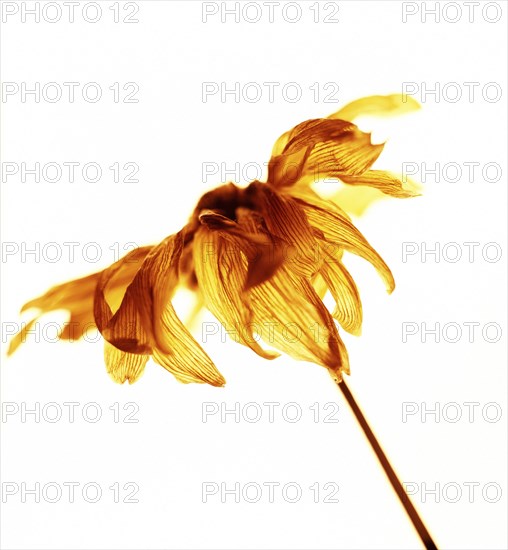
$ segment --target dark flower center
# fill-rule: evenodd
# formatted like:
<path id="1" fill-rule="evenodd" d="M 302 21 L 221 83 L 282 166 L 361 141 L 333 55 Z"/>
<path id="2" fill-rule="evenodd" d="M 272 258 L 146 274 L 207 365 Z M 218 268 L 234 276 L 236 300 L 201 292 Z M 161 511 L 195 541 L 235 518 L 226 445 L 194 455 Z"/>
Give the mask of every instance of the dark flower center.
<path id="1" fill-rule="evenodd" d="M 238 187 L 232 183 L 225 184 L 211 191 L 204 194 L 199 201 L 193 213 L 193 219 L 197 218 L 202 210 L 213 210 L 236 222 L 237 218 L 236 213 L 237 208 L 241 208 L 256 209 L 255 190 L 260 183 L 256 181 L 250 183 L 248 187 L 244 188 Z"/>

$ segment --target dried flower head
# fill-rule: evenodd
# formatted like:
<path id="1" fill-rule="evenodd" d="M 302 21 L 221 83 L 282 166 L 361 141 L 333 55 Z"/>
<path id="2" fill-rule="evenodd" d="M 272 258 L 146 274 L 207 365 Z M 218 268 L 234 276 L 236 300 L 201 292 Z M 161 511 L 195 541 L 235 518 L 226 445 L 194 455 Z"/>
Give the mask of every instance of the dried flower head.
<path id="1" fill-rule="evenodd" d="M 38 308 L 39 312 L 11 342 L 9 354 L 16 349 L 39 316 L 51 310 L 64 309 L 70 311 L 70 321 L 60 335 L 61 339 L 76 340 L 92 322 L 105 338 L 105 360 L 108 372 L 116 382 L 137 381 L 150 356 L 183 383 L 198 382 L 221 387 L 225 382 L 223 376 L 177 315 L 171 301 L 178 286 L 183 284 L 197 292 L 203 303 L 228 331 L 234 331 L 239 341 L 264 358 L 273 359 L 279 353 L 263 348 L 258 341 L 259 327 L 271 327 L 269 344 L 292 357 L 325 366 L 339 382 L 343 372 L 349 373 L 348 356 L 335 321 L 347 332 L 359 334 L 362 322 L 362 308 L 357 286 L 341 260 L 344 251 L 358 255 L 369 261 L 379 272 L 389 293 L 394 289 L 394 280 L 389 268 L 341 208 L 313 191 L 310 184 L 320 179 L 334 178 L 353 186 L 368 186 L 395 197 L 408 197 L 414 195 L 391 173 L 370 169 L 383 150 L 384 144 L 372 144 L 370 136 L 350 121 L 362 114 L 390 114 L 417 108 L 414 102 L 400 103 L 400 96 L 374 96 L 353 102 L 327 118 L 305 121 L 284 134 L 276 141 L 269 164 L 267 182 L 252 181 L 245 189 L 230 183 L 219 187 L 202 196 L 186 226 L 157 245 L 138 248 L 101 272 L 56 286 L 43 295 L 27 303 L 22 309 Z M 321 300 L 328 290 L 337 304 L 331 314 Z M 327 337 L 316 338 L 312 326 L 327 330 Z"/>

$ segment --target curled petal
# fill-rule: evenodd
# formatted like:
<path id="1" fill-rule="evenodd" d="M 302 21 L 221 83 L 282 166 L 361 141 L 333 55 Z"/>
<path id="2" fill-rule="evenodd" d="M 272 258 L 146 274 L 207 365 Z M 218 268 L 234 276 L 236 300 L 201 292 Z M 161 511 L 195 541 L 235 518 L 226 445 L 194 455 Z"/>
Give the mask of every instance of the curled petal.
<path id="1" fill-rule="evenodd" d="M 328 117 L 331 119 L 338 119 L 351 121 L 360 116 L 394 116 L 420 109 L 419 103 L 410 96 L 399 94 L 369 96 L 355 100 L 347 104 L 342 108 Z"/>
<path id="2" fill-rule="evenodd" d="M 127 381 L 131 384 L 135 382 L 142 374 L 149 357 L 146 355 L 133 354 L 122 351 L 105 341 L 104 344 L 104 358 L 107 372 L 115 382 L 122 384 Z"/>
<path id="3" fill-rule="evenodd" d="M 248 270 L 248 264 L 246 255 L 242 250 L 242 240 L 226 231 L 216 230 L 203 226 L 197 231 L 194 241 L 194 257 L 196 273 L 200 289 L 207 307 L 233 337 L 240 343 L 249 347 L 259 355 L 268 359 L 273 359 L 276 355 L 266 351 L 258 344 L 253 334 L 252 317 L 253 313 L 249 303 L 244 294 Z"/>
<path id="4" fill-rule="evenodd" d="M 97 286 L 96 293 L 95 310 L 97 326 L 107 341 L 120 350 L 131 354 L 152 355 L 154 360 L 174 375 L 178 380 L 186 382 L 204 382 L 219 386 L 224 385 L 225 381 L 210 359 L 195 340 L 178 317 L 171 302 L 172 295 L 178 282 L 178 267 L 183 245 L 183 233 L 178 233 L 167 238 L 154 248 L 146 258 L 127 290 L 118 310 L 113 314 L 104 296 L 104 290 L 116 273 L 115 269 L 106 270 Z"/>
<path id="5" fill-rule="evenodd" d="M 211 230 L 220 230 L 226 232 L 223 236 L 234 246 L 246 256 L 248 265 L 247 277 L 245 281 L 244 290 L 248 289 L 270 278 L 284 261 L 283 247 L 272 236 L 256 227 L 256 232 L 247 232 L 235 222 L 219 213 L 211 210 L 205 210 L 199 216 L 200 222 Z M 236 211 L 236 216 L 241 218 L 248 209 L 240 207 Z"/>
<path id="6" fill-rule="evenodd" d="M 294 184 L 304 176 L 306 162 L 312 150 L 312 146 L 307 146 L 290 153 L 281 154 L 271 158 L 269 162 L 269 182 L 278 187 L 288 187 Z"/>
<path id="7" fill-rule="evenodd" d="M 265 342 L 286 353 L 295 359 L 313 362 L 339 371 L 345 366 L 340 351 L 340 338 L 332 317 L 308 280 L 298 276 L 284 266 L 268 281 L 251 289 L 249 294 L 254 314 L 253 320 Z"/>
<path id="8" fill-rule="evenodd" d="M 405 198 L 417 196 L 418 194 L 408 189 L 404 189 L 401 181 L 389 172 L 377 170 L 369 170 L 360 175 L 341 175 L 340 179 L 344 182 L 351 185 L 359 185 L 372 187 L 388 195 L 399 198 Z"/>
<path id="9" fill-rule="evenodd" d="M 297 359 L 314 362 L 330 368 L 339 373 L 347 367 L 347 356 L 341 352 L 344 348 L 332 317 L 326 308 L 309 280 L 298 275 L 284 264 L 272 278 L 253 288 L 248 292 L 252 313 L 252 321 L 265 342 Z M 255 224 L 252 217 L 246 214 L 238 221 L 246 231 L 256 231 Z"/>
<path id="10" fill-rule="evenodd" d="M 261 184 L 252 188 L 251 192 L 255 194 L 267 231 L 277 239 L 279 246 L 288 248 L 283 253 L 285 257 L 285 264 L 297 274 L 310 278 L 318 272 L 320 267 L 320 260 L 317 251 L 317 243 L 304 211 L 298 203 L 291 196 L 274 191 L 268 186 Z"/>
<path id="11" fill-rule="evenodd" d="M 321 274 L 329 289 L 331 294 L 335 301 L 336 305 L 333 316 L 347 332 L 360 336 L 362 321 L 362 306 L 358 290 L 352 277 L 340 260 L 338 260 L 331 254 L 327 254 L 327 258 L 323 264 Z"/>
<path id="12" fill-rule="evenodd" d="M 26 303 L 22 308 L 22 312 L 35 307 L 40 310 L 39 314 L 22 329 L 12 340 L 9 349 L 9 354 L 13 353 L 25 339 L 26 333 L 40 315 L 52 311 L 63 309 L 69 311 L 70 319 L 61 332 L 59 338 L 72 341 L 80 339 L 85 333 L 87 328 L 95 325 L 93 309 L 95 290 L 103 272 L 98 272 L 91 275 L 64 283 L 53 287 L 44 294 Z M 126 287 L 132 279 L 139 268 L 143 259 L 152 248 L 148 246 L 138 248 L 130 252 L 123 258 L 113 264 L 116 275 L 109 285 L 109 291 L 112 296 L 123 296 Z"/>
<path id="13" fill-rule="evenodd" d="M 308 158 L 303 175 L 313 182 L 328 178 L 339 178 L 342 174 L 359 175 L 369 169 L 379 156 L 384 148 L 384 144 L 372 144 L 370 135 L 356 129 L 348 132 L 335 141 L 327 141 L 317 144 Z"/>
<path id="14" fill-rule="evenodd" d="M 353 224 L 347 215 L 340 210 L 337 205 L 333 205 L 333 209 L 325 209 L 315 204 L 310 204 L 300 199 L 295 199 L 301 203 L 306 213 L 310 223 L 315 230 L 317 236 L 321 236 L 326 243 L 333 244 L 339 249 L 343 249 L 362 257 L 371 263 L 378 271 L 385 283 L 388 292 L 391 293 L 395 287 L 395 283 L 391 271 L 383 260 L 379 255 L 371 246 L 359 230 Z"/>
<path id="15" fill-rule="evenodd" d="M 278 139 L 286 142 L 281 152 L 272 156 L 269 164 L 268 183 L 273 186 L 279 188 L 290 186 L 302 181 L 306 183 L 330 177 L 337 177 L 341 174 L 359 175 L 371 167 L 383 149 L 384 145 L 380 144 L 375 145 L 371 143 L 370 135 L 360 131 L 354 124 L 343 120 L 333 119 L 317 119 L 307 121 L 298 125 L 290 132 Z M 281 147 L 280 140 L 274 148 L 278 151 Z"/>
<path id="16" fill-rule="evenodd" d="M 16 351 L 20 344 L 26 342 L 26 337 L 29 332 L 32 328 L 35 323 L 38 319 L 38 316 L 37 316 L 24 325 L 12 338 L 10 341 L 7 353 L 7 355 L 11 355 Z"/>

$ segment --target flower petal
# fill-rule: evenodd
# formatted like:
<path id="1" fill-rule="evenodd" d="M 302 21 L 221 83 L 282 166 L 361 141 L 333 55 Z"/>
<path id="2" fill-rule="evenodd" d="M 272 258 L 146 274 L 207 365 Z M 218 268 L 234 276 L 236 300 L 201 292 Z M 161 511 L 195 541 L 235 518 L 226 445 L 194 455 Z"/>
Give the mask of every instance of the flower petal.
<path id="1" fill-rule="evenodd" d="M 332 317 L 308 280 L 298 276 L 284 266 L 268 281 L 251 289 L 249 293 L 253 312 L 253 320 L 266 343 L 286 353 L 295 359 L 313 362 L 340 371 L 345 366 L 340 350 L 340 338 Z"/>
<path id="2" fill-rule="evenodd" d="M 330 368 L 339 373 L 347 367 L 347 354 L 343 355 L 344 349 L 333 319 L 313 287 L 313 283 L 306 278 L 298 275 L 284 264 L 273 277 L 248 291 L 253 321 L 257 326 L 257 330 L 265 342 L 297 359 L 314 362 Z M 239 224 L 250 232 L 256 231 L 254 216 L 246 214 L 239 220 Z"/>
<path id="3" fill-rule="evenodd" d="M 401 94 L 391 94 L 386 96 L 378 95 L 365 97 L 353 101 L 347 104 L 342 108 L 328 117 L 331 119 L 338 119 L 351 121 L 360 116 L 394 116 L 420 109 L 420 104 L 410 96 L 405 97 Z"/>
<path id="4" fill-rule="evenodd" d="M 106 340 L 122 351 L 137 354 L 152 355 L 155 361 L 169 371 L 180 381 L 189 382 L 207 383 L 217 386 L 223 386 L 226 382 L 211 360 L 188 331 L 176 314 L 171 302 L 172 295 L 178 282 L 178 267 L 183 245 L 183 233 L 170 236 L 152 249 L 126 291 L 124 298 L 118 310 L 113 314 L 104 297 L 104 291 L 111 277 L 115 275 L 114 270 L 105 273 L 97 287 L 95 308 L 97 324 Z"/>
<path id="5" fill-rule="evenodd" d="M 286 137 L 280 136 L 287 141 L 281 153 L 272 157 L 269 163 L 268 184 L 278 188 L 292 185 L 303 179 L 307 183 L 326 178 L 337 177 L 341 174 L 358 175 L 370 168 L 383 149 L 384 145 L 380 144 L 375 145 L 371 143 L 370 135 L 360 131 L 355 125 L 347 121 L 327 118 L 323 119 L 310 120 L 296 126 Z"/>
<path id="6" fill-rule="evenodd" d="M 12 338 L 9 343 L 7 354 L 9 356 L 15 352 L 21 343 L 23 343 L 26 341 L 26 337 L 29 332 L 39 317 L 37 316 L 22 326 L 22 327 Z"/>
<path id="7" fill-rule="evenodd" d="M 21 310 L 21 313 L 31 308 L 36 308 L 40 310 L 39 314 L 14 337 L 9 348 L 9 354 L 13 353 L 24 340 L 28 329 L 42 314 L 52 311 L 63 309 L 68 310 L 70 314 L 69 320 L 59 335 L 61 339 L 74 341 L 80 339 L 85 333 L 87 328 L 95 325 L 93 310 L 95 288 L 103 272 L 98 272 L 91 275 L 64 283 L 53 287 L 44 294 L 26 303 Z M 138 248 L 130 252 L 123 258 L 113 264 L 116 276 L 110 283 L 109 290 L 112 296 L 123 295 L 127 286 L 140 266 L 142 260 L 150 250 L 150 246 Z"/>
<path id="8" fill-rule="evenodd" d="M 255 232 L 248 232 L 241 228 L 237 223 L 217 212 L 210 210 L 205 210 L 199 216 L 199 221 L 210 229 L 226 231 L 230 239 L 246 256 L 248 264 L 248 270 L 244 290 L 261 283 L 271 277 L 284 261 L 284 250 L 282 244 L 271 235 L 261 229 L 261 218 L 255 226 Z M 236 211 L 236 216 L 241 218 L 244 212 L 252 212 L 240 206 Z M 236 241 L 231 240 L 234 235 Z"/>
<path id="9" fill-rule="evenodd" d="M 377 189 L 383 193 L 398 198 L 405 198 L 417 196 L 418 194 L 408 189 L 404 189 L 401 181 L 389 172 L 377 170 L 368 170 L 362 174 L 353 176 L 341 174 L 340 179 L 347 184 L 354 185 L 368 186 Z"/>
<path id="10" fill-rule="evenodd" d="M 321 274 L 327 285 L 336 303 L 336 307 L 333 313 L 333 316 L 347 332 L 356 335 L 360 335 L 362 322 L 362 305 L 357 287 L 352 277 L 340 260 L 336 259 L 333 254 L 327 253 L 327 257 L 322 267 Z"/>
<path id="11" fill-rule="evenodd" d="M 234 235 L 230 235 L 227 230 L 211 229 L 203 225 L 196 233 L 194 240 L 194 257 L 196 273 L 200 290 L 203 296 L 206 306 L 236 341 L 249 347 L 259 355 L 268 359 L 272 359 L 278 355 L 263 350 L 254 337 L 252 322 L 252 311 L 244 293 L 248 270 L 248 264 L 246 255 L 242 250 L 242 240 Z"/>
<path id="12" fill-rule="evenodd" d="M 321 235 L 324 241 L 346 250 L 362 257 L 371 263 L 378 271 L 381 276 L 384 280 L 388 292 L 391 293 L 395 287 L 395 283 L 391 271 L 383 260 L 379 255 L 371 246 L 359 230 L 354 225 L 346 214 L 340 210 L 338 206 L 328 201 L 321 201 L 330 203 L 330 209 L 323 208 L 315 203 L 311 204 L 299 199 L 295 199 L 301 204 L 305 211 L 309 221 L 315 230 L 317 236 Z"/>
<path id="13" fill-rule="evenodd" d="M 255 198 L 268 232 L 275 237 L 277 246 L 285 247 L 282 253 L 285 258 L 285 264 L 297 274 L 310 278 L 319 272 L 321 261 L 317 252 L 317 243 L 304 211 L 298 203 L 290 195 L 275 191 L 265 184 L 250 185 L 249 190 Z"/>
<path id="14" fill-rule="evenodd" d="M 107 372 L 114 381 L 121 384 L 127 381 L 131 384 L 135 382 L 140 377 L 143 372 L 149 356 L 145 355 L 133 354 L 122 351 L 105 341 L 104 344 L 104 358 Z"/>

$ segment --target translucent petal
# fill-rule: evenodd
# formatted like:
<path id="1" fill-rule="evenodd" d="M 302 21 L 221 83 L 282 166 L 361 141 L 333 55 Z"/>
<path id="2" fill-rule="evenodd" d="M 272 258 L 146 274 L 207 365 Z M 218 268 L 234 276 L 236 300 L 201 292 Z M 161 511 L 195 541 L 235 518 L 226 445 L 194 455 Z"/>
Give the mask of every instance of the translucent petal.
<path id="1" fill-rule="evenodd" d="M 104 344 L 104 358 L 107 372 L 115 382 L 122 384 L 127 381 L 131 384 L 135 382 L 142 374 L 149 357 L 146 355 L 131 354 L 120 350 L 105 341 Z"/>
<path id="2" fill-rule="evenodd" d="M 298 275 L 285 264 L 269 280 L 249 290 L 249 297 L 252 313 L 252 319 L 265 342 L 297 359 L 314 362 L 331 368 L 340 373 L 347 363 L 347 356 L 341 355 L 342 343 L 332 317 L 322 302 L 310 281 Z M 257 230 L 254 218 L 246 213 L 239 220 L 239 224 L 250 232 Z"/>
<path id="3" fill-rule="evenodd" d="M 336 303 L 336 307 L 332 315 L 348 333 L 360 335 L 362 322 L 362 305 L 357 287 L 352 277 L 340 260 L 336 259 L 332 254 L 328 254 L 322 266 L 321 274 L 327 285 Z M 326 254 L 326 247 L 323 248 Z"/>
<path id="4" fill-rule="evenodd" d="M 219 386 L 224 385 L 225 381 L 210 359 L 185 327 L 176 314 L 170 300 L 178 281 L 178 265 L 183 246 L 183 233 L 168 237 L 153 249 L 144 262 L 126 291 L 124 299 L 114 315 L 104 297 L 104 290 L 111 278 L 115 276 L 115 270 L 106 271 L 97 286 L 95 307 L 97 326 L 107 341 L 122 351 L 138 354 L 152 355 L 155 361 L 174 375 L 178 380 L 188 382 L 204 382 Z"/>
<path id="5" fill-rule="evenodd" d="M 309 222 L 315 230 L 318 237 L 320 234 L 324 241 L 335 246 L 338 250 L 343 249 L 353 253 L 362 257 L 371 263 L 378 271 L 385 283 L 388 292 L 392 292 L 395 287 L 395 283 L 391 271 L 379 255 L 371 246 L 359 230 L 353 224 L 347 215 L 343 213 L 335 204 L 333 209 L 326 209 L 316 205 L 307 203 L 299 199 L 295 199 L 301 203 L 307 215 Z M 328 248 L 327 253 L 335 253 L 336 250 Z"/>
<path id="6" fill-rule="evenodd" d="M 41 315 L 48 312 L 62 309 L 70 312 L 70 318 L 59 335 L 61 339 L 74 341 L 80 339 L 88 328 L 95 325 L 93 310 L 95 288 L 103 272 L 98 272 L 91 275 L 64 283 L 53 287 L 44 294 L 26 303 L 22 308 L 22 312 L 32 308 L 38 308 L 40 312 L 30 325 Z M 123 258 L 113 264 L 116 275 L 109 285 L 109 292 L 113 295 L 123 295 L 127 286 L 141 265 L 142 261 L 152 247 L 148 246 L 138 248 L 130 252 Z M 13 353 L 24 340 L 28 325 L 24 330 L 13 338 L 8 353 Z"/>
<path id="7" fill-rule="evenodd" d="M 247 258 L 242 249 L 242 241 L 233 235 L 228 234 L 227 230 L 211 229 L 204 225 L 197 231 L 194 241 L 194 251 L 196 273 L 200 290 L 203 296 L 206 306 L 211 312 L 222 324 L 232 339 L 250 348 L 263 358 L 272 359 L 277 355 L 266 351 L 258 344 L 254 336 L 252 323 L 253 315 L 249 302 L 244 291 L 247 278 L 248 268 Z"/>
<path id="8" fill-rule="evenodd" d="M 420 104 L 410 96 L 399 94 L 391 94 L 383 96 L 381 95 L 369 96 L 355 100 L 347 104 L 342 108 L 328 117 L 332 119 L 338 119 L 351 121 L 360 116 L 394 116 L 403 114 L 420 109 Z"/>
<path id="9" fill-rule="evenodd" d="M 340 179 L 347 184 L 373 187 L 385 194 L 400 198 L 406 198 L 416 196 L 416 193 L 408 189 L 404 189 L 402 183 L 398 178 L 386 171 L 374 170 L 369 170 L 360 175 L 341 175 Z"/>

